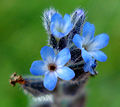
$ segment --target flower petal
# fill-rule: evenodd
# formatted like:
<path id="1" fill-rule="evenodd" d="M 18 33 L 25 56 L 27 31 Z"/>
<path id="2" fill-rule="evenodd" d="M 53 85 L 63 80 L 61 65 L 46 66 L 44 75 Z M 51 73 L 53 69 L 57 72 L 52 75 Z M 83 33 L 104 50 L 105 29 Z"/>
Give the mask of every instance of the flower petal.
<path id="1" fill-rule="evenodd" d="M 33 75 L 40 76 L 38 75 L 43 75 L 46 71 L 44 68 L 44 62 L 42 61 L 34 61 L 31 66 L 30 71 Z"/>
<path id="2" fill-rule="evenodd" d="M 70 15 L 66 14 L 65 15 L 63 21 L 63 30 L 65 33 L 66 36 L 70 31 L 72 29 L 73 25 L 71 22 L 71 18 Z"/>
<path id="3" fill-rule="evenodd" d="M 95 74 L 92 68 L 91 66 L 90 68 L 90 65 L 85 64 L 83 70 L 84 68 L 84 72 L 89 72 L 94 75 Z"/>
<path id="4" fill-rule="evenodd" d="M 89 50 L 96 50 L 106 47 L 109 41 L 109 36 L 108 35 L 103 33 L 104 34 L 101 34 L 95 37 L 94 41 L 93 41 L 89 47 Z"/>
<path id="5" fill-rule="evenodd" d="M 93 71 L 92 67 L 87 66 L 89 65 L 84 65 L 84 71 L 86 72 L 90 72 L 93 76 L 95 74 L 94 69 Z"/>
<path id="6" fill-rule="evenodd" d="M 62 16 L 58 13 L 56 13 L 52 16 L 51 21 L 52 22 L 56 23 L 56 20 L 58 22 L 62 20 Z"/>
<path id="7" fill-rule="evenodd" d="M 41 56 L 44 61 L 49 60 L 49 58 L 53 59 L 54 60 L 55 55 L 54 51 L 51 47 L 45 46 L 41 49 L 40 54 L 41 52 Z"/>
<path id="8" fill-rule="evenodd" d="M 62 67 L 63 66 L 71 59 L 71 55 L 69 49 L 68 48 L 64 48 L 64 49 L 60 51 L 56 57 L 56 64 L 59 66 L 57 67 Z"/>
<path id="9" fill-rule="evenodd" d="M 90 61 L 91 57 L 91 55 L 84 49 L 82 49 L 82 57 L 86 63 Z"/>
<path id="10" fill-rule="evenodd" d="M 75 74 L 73 70 L 68 67 L 65 67 L 61 68 L 56 71 L 59 78 L 60 78 L 64 80 L 72 80 L 70 79 L 74 78 Z"/>
<path id="11" fill-rule="evenodd" d="M 88 53 L 95 58 L 97 60 L 101 62 L 105 62 L 107 60 L 107 56 L 101 51 L 92 51 Z"/>
<path id="12" fill-rule="evenodd" d="M 71 18 L 70 15 L 66 14 L 65 15 L 63 19 L 62 20 L 62 16 L 59 14 L 57 13 L 53 15 L 50 26 L 51 32 L 55 37 L 60 38 L 64 37 L 65 36 L 69 33 L 72 28 Z"/>
<path id="13" fill-rule="evenodd" d="M 63 19 L 65 23 L 71 22 L 71 18 L 70 15 L 66 14 L 65 14 Z"/>
<path id="14" fill-rule="evenodd" d="M 88 63 L 85 63 L 83 70 L 84 68 L 84 72 L 89 72 L 94 75 L 95 73 L 93 69 L 94 68 L 96 67 L 95 59 L 92 58 Z"/>
<path id="15" fill-rule="evenodd" d="M 55 73 L 56 72 L 49 72 L 45 74 L 44 83 L 44 87 L 48 89 L 50 91 L 54 90 L 55 87 L 57 82 L 57 77 Z"/>
<path id="16" fill-rule="evenodd" d="M 61 32 L 58 32 L 56 28 L 57 24 L 56 26 L 55 23 L 51 23 L 50 28 L 51 28 L 51 32 L 53 35 L 54 36 L 58 38 L 61 38 L 65 36 L 65 34 Z"/>
<path id="17" fill-rule="evenodd" d="M 61 15 L 57 13 L 56 13 L 52 16 L 51 21 L 50 28 L 51 32 L 55 37 L 60 38 L 66 36 L 61 32 L 57 31 L 58 28 L 59 30 L 63 22 L 63 20 Z"/>
<path id="18" fill-rule="evenodd" d="M 95 29 L 94 24 L 90 24 L 89 22 L 86 22 L 83 27 L 83 37 L 87 40 L 85 41 L 90 41 L 94 36 Z"/>
<path id="19" fill-rule="evenodd" d="M 73 39 L 73 43 L 79 48 L 82 49 L 82 37 L 80 35 L 76 34 Z"/>

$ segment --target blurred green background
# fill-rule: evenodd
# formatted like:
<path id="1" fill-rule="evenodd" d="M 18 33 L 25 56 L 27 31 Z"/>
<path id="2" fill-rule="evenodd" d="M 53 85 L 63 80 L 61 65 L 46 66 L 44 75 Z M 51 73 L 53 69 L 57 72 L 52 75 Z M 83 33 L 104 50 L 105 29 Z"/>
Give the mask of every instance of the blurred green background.
<path id="1" fill-rule="evenodd" d="M 87 91 L 88 95 L 87 102 L 87 107 L 120 107 L 120 64 L 119 66 L 120 58 L 119 56 L 120 54 L 120 0 L 0 0 L 0 107 L 28 107 L 28 101 L 27 97 L 19 87 L 18 84 L 16 88 L 11 87 L 8 81 L 10 76 L 13 72 L 17 72 L 19 74 L 30 74 L 29 69 L 33 61 L 41 58 L 39 52 L 42 47 L 47 44 L 47 35 L 45 30 L 42 24 L 42 19 L 41 19 L 44 9 L 51 7 L 53 7 L 63 14 L 68 13 L 70 14 L 74 9 L 79 7 L 85 9 L 87 13 L 87 21 L 91 22 L 91 23 L 95 24 L 96 31 L 95 33 L 96 35 L 104 32 L 110 35 L 110 41 L 108 46 L 103 50 L 108 56 L 108 60 L 103 63 L 99 63 L 97 70 L 99 71 L 99 75 L 90 79 L 87 85 Z"/>

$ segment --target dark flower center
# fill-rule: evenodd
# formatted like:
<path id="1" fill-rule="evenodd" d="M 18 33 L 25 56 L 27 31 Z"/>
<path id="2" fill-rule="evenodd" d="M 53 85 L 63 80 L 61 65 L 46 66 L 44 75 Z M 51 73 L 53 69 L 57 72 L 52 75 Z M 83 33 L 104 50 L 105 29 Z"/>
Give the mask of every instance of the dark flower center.
<path id="1" fill-rule="evenodd" d="M 87 46 L 85 45 L 81 46 L 86 50 L 87 50 Z"/>
<path id="2" fill-rule="evenodd" d="M 49 64 L 48 67 L 49 71 L 55 71 L 57 68 L 56 64 Z"/>

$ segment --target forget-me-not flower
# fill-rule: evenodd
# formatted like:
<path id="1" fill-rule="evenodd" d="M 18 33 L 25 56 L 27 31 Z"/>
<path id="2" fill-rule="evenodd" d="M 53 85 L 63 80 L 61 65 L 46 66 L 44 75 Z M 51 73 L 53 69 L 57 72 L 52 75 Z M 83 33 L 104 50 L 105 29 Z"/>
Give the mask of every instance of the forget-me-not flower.
<path id="1" fill-rule="evenodd" d="M 73 24 L 71 23 L 71 19 L 70 15 L 66 14 L 65 14 L 63 19 L 62 17 L 59 13 L 55 13 L 52 17 L 51 19 L 51 23 L 50 28 L 51 32 L 55 37 L 60 38 L 64 37 L 65 36 L 72 30 Z"/>
<path id="2" fill-rule="evenodd" d="M 57 77 L 61 78 L 59 79 L 68 80 L 72 80 L 70 79 L 74 78 L 75 74 L 73 70 L 66 66 L 64 65 L 71 59 L 71 55 L 70 52 L 68 48 L 65 48 L 62 50 L 56 55 L 55 56 L 54 50 L 50 47 L 46 46 L 42 48 L 40 54 L 41 52 L 41 56 L 43 60 L 44 61 L 34 61 L 32 64 L 31 69 L 30 67 L 30 72 L 34 75 L 38 76 L 41 75 L 45 75 L 44 80 L 44 87 L 51 91 L 54 90 L 55 87 L 57 82 Z"/>
<path id="3" fill-rule="evenodd" d="M 85 62 L 88 62 L 91 58 L 92 57 L 99 61 L 103 62 L 106 61 L 107 57 L 103 52 L 98 49 L 100 49 L 104 48 L 106 45 L 107 47 L 107 45 L 109 41 L 109 36 L 107 34 L 103 33 L 104 34 L 99 34 L 98 36 L 94 37 L 95 28 L 93 24 L 91 24 L 88 22 L 86 22 L 83 27 L 83 32 L 82 36 L 81 36 L 77 34 L 74 36 L 73 41 L 76 46 L 81 49 L 81 53 L 83 58 Z"/>

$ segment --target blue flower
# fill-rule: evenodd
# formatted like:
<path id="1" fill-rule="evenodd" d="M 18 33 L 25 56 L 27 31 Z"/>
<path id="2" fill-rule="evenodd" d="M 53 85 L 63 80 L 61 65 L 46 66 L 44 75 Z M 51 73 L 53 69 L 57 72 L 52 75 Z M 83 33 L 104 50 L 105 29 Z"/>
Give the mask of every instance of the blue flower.
<path id="1" fill-rule="evenodd" d="M 71 22 L 71 18 L 70 15 L 66 14 L 65 15 L 63 19 L 62 16 L 60 14 L 56 13 L 52 16 L 51 21 L 51 23 L 50 28 L 51 32 L 55 37 L 60 38 L 64 37 L 65 36 L 71 31 L 73 26 Z"/>
<path id="2" fill-rule="evenodd" d="M 41 56 L 43 60 L 44 61 L 34 61 L 32 64 L 31 69 L 30 67 L 30 72 L 34 75 L 38 76 L 41 75 L 45 75 L 44 80 L 44 87 L 51 91 L 54 90 L 55 87 L 57 82 L 57 77 L 61 78 L 59 79 L 68 80 L 72 80 L 70 79 L 74 78 L 75 74 L 73 70 L 66 66 L 63 66 L 71 59 L 71 55 L 70 52 L 68 48 L 65 48 L 62 50 L 56 55 L 55 56 L 54 50 L 50 47 L 46 46 L 42 48 L 40 54 L 41 52 Z"/>
<path id="3" fill-rule="evenodd" d="M 93 76 L 95 74 L 94 69 L 96 66 L 96 62 L 94 58 L 92 58 L 89 62 L 85 63 L 84 68 L 84 72 L 90 72 Z"/>
<path id="4" fill-rule="evenodd" d="M 100 34 L 94 38 L 94 35 L 95 29 L 94 25 L 89 23 L 90 22 L 86 22 L 84 25 L 83 30 L 83 34 L 84 35 L 80 36 L 77 34 L 74 36 L 73 41 L 76 46 L 81 49 L 81 53 L 83 58 L 85 62 L 89 62 L 91 58 L 92 57 L 99 61 L 103 62 L 106 61 L 107 57 L 103 52 L 98 49 L 101 49 L 107 46 L 107 45 L 109 41 L 109 36 L 106 34 L 105 33 L 101 34 Z"/>

